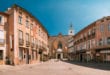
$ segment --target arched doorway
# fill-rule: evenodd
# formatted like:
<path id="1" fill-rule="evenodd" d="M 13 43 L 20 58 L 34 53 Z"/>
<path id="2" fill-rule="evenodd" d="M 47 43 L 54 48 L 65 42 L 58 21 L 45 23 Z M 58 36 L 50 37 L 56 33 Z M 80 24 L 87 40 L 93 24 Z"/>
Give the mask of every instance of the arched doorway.
<path id="1" fill-rule="evenodd" d="M 57 58 L 58 56 L 58 59 L 61 59 L 61 54 L 58 54 Z"/>
<path id="2" fill-rule="evenodd" d="M 62 60 L 63 58 L 63 50 L 61 41 L 59 41 L 58 44 L 57 48 L 56 59 L 58 59 Z"/>

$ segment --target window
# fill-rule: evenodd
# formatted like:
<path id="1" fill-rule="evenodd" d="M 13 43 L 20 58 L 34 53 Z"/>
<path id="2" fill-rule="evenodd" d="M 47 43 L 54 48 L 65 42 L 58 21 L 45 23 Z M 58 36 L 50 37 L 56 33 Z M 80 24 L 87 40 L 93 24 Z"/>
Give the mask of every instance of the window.
<path id="1" fill-rule="evenodd" d="M 95 46 L 95 39 L 92 39 L 91 44 L 91 46 Z"/>
<path id="2" fill-rule="evenodd" d="M 103 44 L 103 42 L 101 38 L 99 41 L 99 46 Z"/>
<path id="3" fill-rule="evenodd" d="M 37 39 L 35 39 L 35 43 L 37 46 Z"/>
<path id="4" fill-rule="evenodd" d="M 110 44 L 110 37 L 108 37 L 107 40 L 107 44 Z"/>
<path id="5" fill-rule="evenodd" d="M 4 31 L 0 30 L 0 44 L 4 44 L 5 40 L 4 34 L 5 36 Z"/>
<path id="6" fill-rule="evenodd" d="M 86 42 L 84 42 L 84 49 L 86 49 Z"/>
<path id="7" fill-rule="evenodd" d="M 91 30 L 90 31 L 89 29 L 88 34 L 91 35 Z"/>
<path id="8" fill-rule="evenodd" d="M 26 41 L 29 41 L 29 35 L 30 34 L 26 33 Z"/>
<path id="9" fill-rule="evenodd" d="M 0 25 L 2 22 L 2 16 L 0 16 Z"/>
<path id="10" fill-rule="evenodd" d="M 19 11 L 19 14 L 22 15 L 22 13 L 23 12 Z"/>
<path id="11" fill-rule="evenodd" d="M 110 22 L 108 25 L 108 31 L 110 31 Z"/>
<path id="12" fill-rule="evenodd" d="M 34 59 L 34 51 L 32 49 L 32 59 Z"/>
<path id="13" fill-rule="evenodd" d="M 104 25 L 100 25 L 100 31 L 103 32 L 104 30 Z"/>
<path id="14" fill-rule="evenodd" d="M 33 29 L 33 24 L 31 24 L 31 29 Z"/>
<path id="15" fill-rule="evenodd" d="M 90 41 L 88 41 L 88 49 L 90 49 Z"/>
<path id="16" fill-rule="evenodd" d="M 23 39 L 23 33 L 20 29 L 19 32 L 19 39 Z"/>
<path id="17" fill-rule="evenodd" d="M 39 35 L 40 37 L 40 28 L 38 33 Z"/>
<path id="18" fill-rule="evenodd" d="M 22 17 L 20 15 L 18 18 L 18 23 L 21 24 L 22 24 Z"/>
<path id="19" fill-rule="evenodd" d="M 31 42 L 34 43 L 34 39 L 31 35 Z"/>
<path id="20" fill-rule="evenodd" d="M 40 46 L 40 40 L 38 40 L 38 46 Z"/>
<path id="21" fill-rule="evenodd" d="M 63 49 L 62 48 L 62 44 L 59 40 L 58 47 L 59 48 Z"/>
<path id="22" fill-rule="evenodd" d="M 26 20 L 26 27 L 29 28 L 29 22 L 30 21 Z"/>

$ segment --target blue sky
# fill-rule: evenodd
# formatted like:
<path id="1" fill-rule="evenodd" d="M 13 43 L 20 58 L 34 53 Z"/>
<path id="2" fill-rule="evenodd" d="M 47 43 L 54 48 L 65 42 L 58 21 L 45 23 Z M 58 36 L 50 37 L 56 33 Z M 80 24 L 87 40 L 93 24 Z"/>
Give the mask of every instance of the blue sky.
<path id="1" fill-rule="evenodd" d="M 75 32 L 76 33 L 86 26 L 98 19 L 99 19 L 105 16 L 110 16 L 110 0 L 0 0 L 0 11 L 4 11 L 9 7 L 16 3 L 17 4 L 29 11 L 29 12 L 33 14 L 33 16 L 34 16 L 39 19 L 39 21 L 45 26 L 48 31 L 50 35 L 58 35 L 59 31 L 60 32 L 65 35 L 69 34 L 68 33 L 68 30 L 71 23 L 72 23 L 74 28 Z"/>

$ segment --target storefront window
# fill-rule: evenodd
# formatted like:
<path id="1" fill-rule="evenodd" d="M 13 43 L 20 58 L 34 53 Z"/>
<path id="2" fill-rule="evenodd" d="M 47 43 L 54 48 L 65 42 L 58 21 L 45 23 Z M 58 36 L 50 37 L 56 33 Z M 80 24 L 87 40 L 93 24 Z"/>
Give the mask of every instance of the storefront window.
<path id="1" fill-rule="evenodd" d="M 19 57 L 21 61 L 23 58 L 23 51 L 20 47 L 19 50 Z"/>

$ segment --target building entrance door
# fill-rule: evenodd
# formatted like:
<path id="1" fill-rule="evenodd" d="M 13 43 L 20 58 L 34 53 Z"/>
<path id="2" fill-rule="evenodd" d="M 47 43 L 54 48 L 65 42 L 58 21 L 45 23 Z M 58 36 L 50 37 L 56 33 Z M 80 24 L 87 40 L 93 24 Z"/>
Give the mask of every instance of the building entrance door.
<path id="1" fill-rule="evenodd" d="M 29 64 L 29 57 L 30 59 L 29 54 L 29 50 L 27 48 L 26 53 L 26 64 Z"/>
<path id="2" fill-rule="evenodd" d="M 56 59 L 63 59 L 63 53 L 57 53 L 56 55 Z"/>
<path id="3" fill-rule="evenodd" d="M 82 54 L 80 54 L 80 60 L 82 63 L 83 56 L 82 58 Z"/>
<path id="4" fill-rule="evenodd" d="M 3 50 L 0 50 L 0 64 L 3 64 Z"/>
<path id="5" fill-rule="evenodd" d="M 61 59 L 61 54 L 59 54 L 57 55 L 58 59 Z"/>

